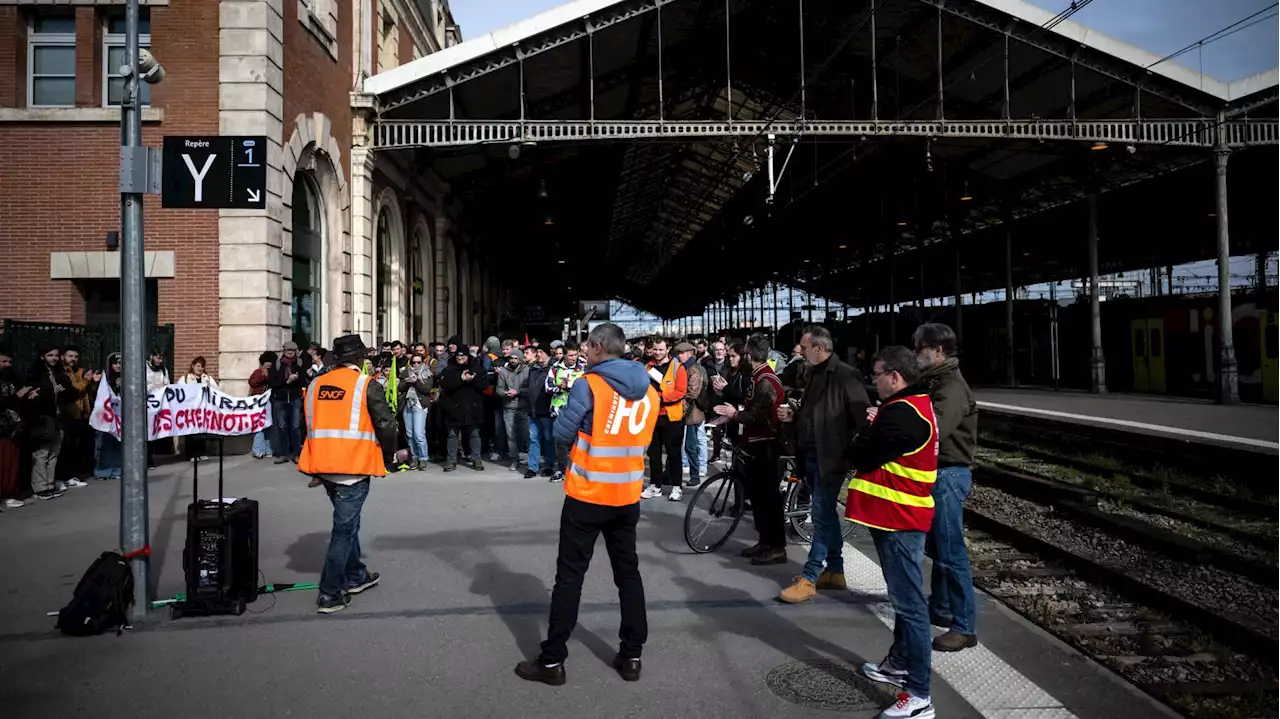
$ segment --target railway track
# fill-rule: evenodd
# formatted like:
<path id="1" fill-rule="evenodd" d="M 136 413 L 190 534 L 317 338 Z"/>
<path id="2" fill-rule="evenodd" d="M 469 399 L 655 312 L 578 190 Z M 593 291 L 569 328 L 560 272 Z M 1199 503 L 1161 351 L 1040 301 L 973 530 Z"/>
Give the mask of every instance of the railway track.
<path id="1" fill-rule="evenodd" d="M 1277 715 L 1278 612 L 1275 498 L 1220 476 L 1214 486 L 1195 486 L 1183 472 L 1134 466 L 1135 451 L 1121 461 L 1097 451 L 1081 452 L 1077 444 L 1057 448 L 1044 436 L 1032 436 L 1031 448 L 984 435 L 965 516 L 976 585 L 1188 717 L 1238 719 Z"/>

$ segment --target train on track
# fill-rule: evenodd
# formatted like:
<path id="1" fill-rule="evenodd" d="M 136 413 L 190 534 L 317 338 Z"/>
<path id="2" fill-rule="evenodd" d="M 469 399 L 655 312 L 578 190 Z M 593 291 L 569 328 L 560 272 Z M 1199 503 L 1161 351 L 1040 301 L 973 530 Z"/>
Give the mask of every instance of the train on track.
<path id="1" fill-rule="evenodd" d="M 1139 298 L 1117 297 L 1101 303 L 1101 326 L 1108 388 L 1112 391 L 1208 398 L 1214 397 L 1220 362 L 1218 344 L 1220 322 L 1216 295 L 1176 295 Z M 1088 296 L 1062 302 L 1047 300 L 1018 300 L 1014 302 L 1014 354 L 1017 382 L 1022 385 L 1087 389 L 1089 385 L 1090 325 Z M 1232 327 L 1241 399 L 1252 402 L 1277 402 L 1278 378 L 1277 293 L 1271 288 L 1264 294 L 1243 291 L 1233 296 Z M 903 307 L 896 313 L 868 313 L 823 323 L 832 331 L 841 357 L 873 354 L 881 345 L 910 344 L 912 331 L 922 322 L 937 321 L 957 326 L 954 307 Z M 998 301 L 963 307 L 959 325 L 965 374 L 972 385 L 1007 384 L 1006 363 L 1008 352 L 1005 303 Z M 788 353 L 806 323 L 794 321 L 778 329 L 777 345 Z"/>

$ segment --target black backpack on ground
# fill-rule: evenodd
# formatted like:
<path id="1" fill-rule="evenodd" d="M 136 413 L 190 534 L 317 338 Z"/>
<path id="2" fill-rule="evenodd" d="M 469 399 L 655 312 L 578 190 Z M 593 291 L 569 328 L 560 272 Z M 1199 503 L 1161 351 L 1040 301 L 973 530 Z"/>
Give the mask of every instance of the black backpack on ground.
<path id="1" fill-rule="evenodd" d="M 59 612 L 57 628 L 66 634 L 74 636 L 86 636 L 97 635 L 113 629 L 119 635 L 127 622 L 129 609 L 133 601 L 134 582 L 130 566 L 121 554 L 108 550 L 94 561 L 75 588 L 72 600 Z"/>

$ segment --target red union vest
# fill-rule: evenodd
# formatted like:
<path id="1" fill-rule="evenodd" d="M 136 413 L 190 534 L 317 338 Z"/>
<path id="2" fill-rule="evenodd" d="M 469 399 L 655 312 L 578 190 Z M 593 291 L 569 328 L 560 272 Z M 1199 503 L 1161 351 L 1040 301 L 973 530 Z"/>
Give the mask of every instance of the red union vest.
<path id="1" fill-rule="evenodd" d="M 371 376 L 344 366 L 335 368 L 319 377 L 307 387 L 304 404 L 307 427 L 307 435 L 299 456 L 298 469 L 305 474 L 335 474 L 385 476 L 386 472 L 382 450 L 377 441 L 373 423 L 366 407 L 366 393 L 371 383 L 376 391 L 382 391 L 381 386 L 373 383 Z"/>
<path id="2" fill-rule="evenodd" d="M 625 400 L 600 374 L 588 373 L 581 378 L 589 384 L 594 401 L 591 434 L 580 430 L 571 452 L 564 485 L 566 495 L 587 503 L 606 506 L 625 506 L 639 502 L 642 489 L 645 456 L 657 423 L 660 401 L 657 392 L 650 386 L 642 400 Z"/>
<path id="3" fill-rule="evenodd" d="M 929 531 L 934 513 L 934 501 L 931 494 L 937 476 L 939 438 L 931 400 L 925 393 L 895 399 L 886 404 L 906 403 L 930 425 L 930 438 L 918 448 L 876 469 L 855 474 L 849 485 L 846 509 L 846 518 L 870 527 L 891 531 Z"/>

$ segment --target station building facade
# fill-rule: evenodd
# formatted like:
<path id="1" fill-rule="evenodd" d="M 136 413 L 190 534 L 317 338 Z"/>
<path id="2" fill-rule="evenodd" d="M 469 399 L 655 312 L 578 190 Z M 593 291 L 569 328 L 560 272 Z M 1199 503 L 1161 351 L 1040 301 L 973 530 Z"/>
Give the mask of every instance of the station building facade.
<path id="1" fill-rule="evenodd" d="M 150 324 L 174 324 L 176 368 L 202 354 L 229 390 L 243 390 L 260 353 L 288 341 L 329 343 L 334 336 L 357 331 L 368 341 L 441 339 L 460 333 L 473 342 L 500 317 L 507 294 L 493 284 L 457 219 L 461 206 L 429 168 L 371 150 L 373 103 L 357 91 L 364 78 L 450 46 L 462 39 L 445 0 L 143 0 L 142 42 L 167 69 L 164 82 L 144 88 L 143 144 L 159 148 L 164 136 L 265 135 L 268 139 L 267 208 L 261 211 L 165 209 L 157 196 L 147 196 L 144 215 Z M 118 158 L 124 24 L 123 0 L 0 0 L 0 308 L 0 319 L 81 324 L 115 324 L 119 314 L 119 251 L 107 243 L 108 232 L 119 231 Z"/>

